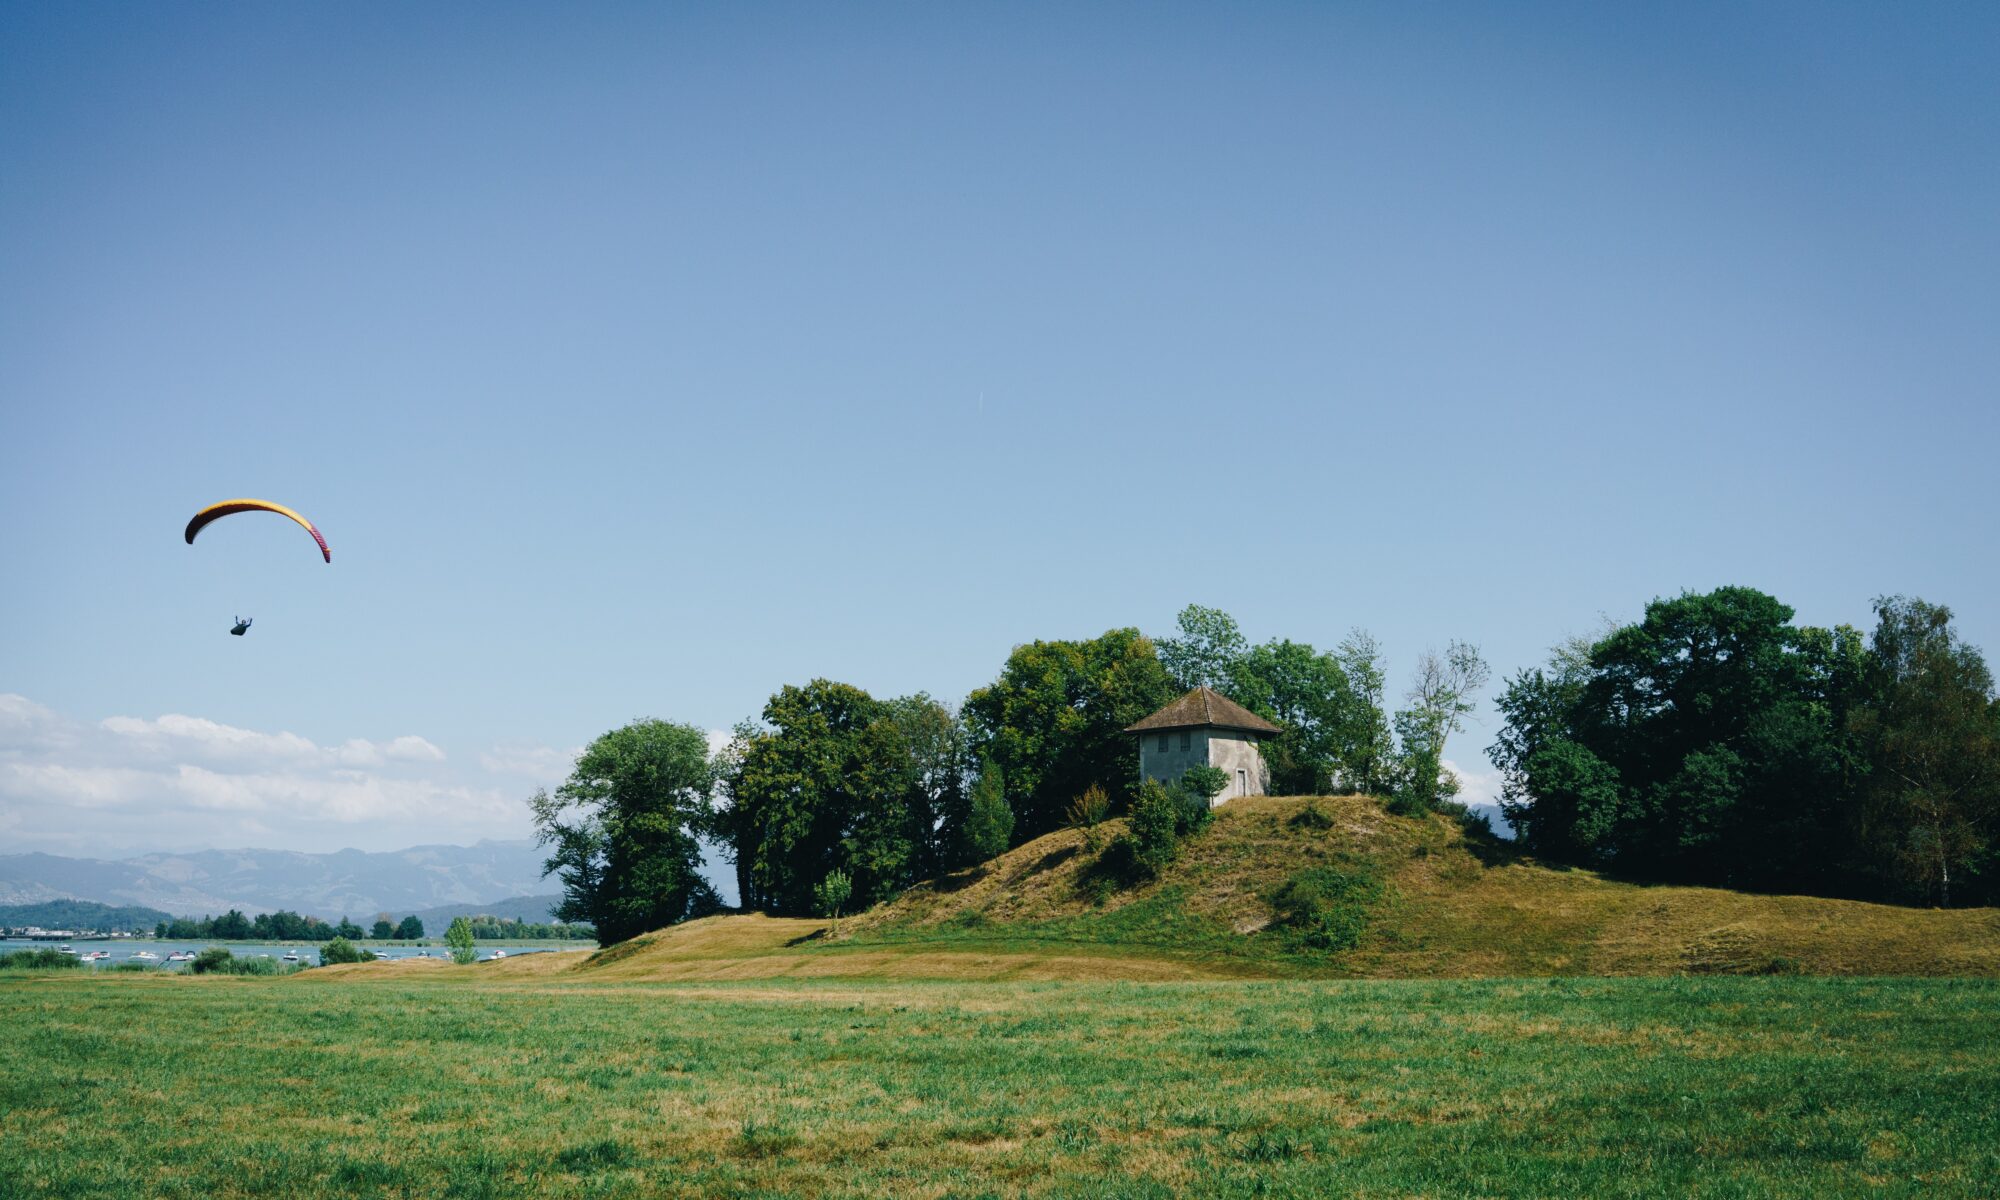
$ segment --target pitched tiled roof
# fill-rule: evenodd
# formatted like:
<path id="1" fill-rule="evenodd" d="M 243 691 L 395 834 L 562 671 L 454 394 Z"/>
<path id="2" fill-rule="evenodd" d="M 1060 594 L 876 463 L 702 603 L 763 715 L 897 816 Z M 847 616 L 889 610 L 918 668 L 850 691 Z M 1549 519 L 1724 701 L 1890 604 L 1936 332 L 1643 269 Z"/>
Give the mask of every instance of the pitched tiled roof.
<path id="1" fill-rule="evenodd" d="M 1277 734 L 1283 732 L 1280 728 L 1204 685 L 1193 690 L 1168 705 L 1127 728 L 1126 732 L 1136 732 L 1206 726 L 1220 727 L 1264 734 Z"/>

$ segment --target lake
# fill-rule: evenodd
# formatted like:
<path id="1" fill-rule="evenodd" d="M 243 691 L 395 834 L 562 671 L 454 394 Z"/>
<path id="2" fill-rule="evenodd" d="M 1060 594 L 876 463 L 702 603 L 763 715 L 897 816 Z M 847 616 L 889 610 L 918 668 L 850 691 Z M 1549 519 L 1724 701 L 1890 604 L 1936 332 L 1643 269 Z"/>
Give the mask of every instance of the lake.
<path id="1" fill-rule="evenodd" d="M 79 956 L 102 950 L 111 955 L 96 965 L 110 966 L 129 961 L 142 950 L 158 956 L 157 966 L 180 968 L 184 963 L 167 964 L 167 956 L 180 951 L 197 952 L 211 946 L 225 946 L 238 958 L 265 954 L 276 960 L 295 950 L 305 962 L 318 964 L 320 943 L 232 942 L 228 941 L 132 939 L 50 941 L 0 937 L 0 954 L 29 949 L 52 949 L 67 943 Z M 594 942 L 551 943 L 497 940 L 477 942 L 476 949 L 479 959 L 489 959 L 495 950 L 504 950 L 509 958 L 522 954 L 596 949 Z M 392 959 L 414 958 L 426 953 L 432 958 L 449 957 L 449 948 L 442 945 L 389 945 L 379 948 L 365 940 L 353 944 Z"/>

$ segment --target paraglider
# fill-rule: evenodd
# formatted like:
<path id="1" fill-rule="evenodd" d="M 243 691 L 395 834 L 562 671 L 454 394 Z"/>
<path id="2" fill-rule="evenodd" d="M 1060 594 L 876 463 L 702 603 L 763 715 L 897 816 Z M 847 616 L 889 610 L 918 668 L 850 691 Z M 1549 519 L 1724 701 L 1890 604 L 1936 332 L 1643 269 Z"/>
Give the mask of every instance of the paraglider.
<path id="1" fill-rule="evenodd" d="M 188 523 L 185 530 L 185 541 L 191 545 L 200 531 L 214 521 L 222 517 L 249 511 L 268 511 L 287 517 L 302 526 L 313 538 L 318 545 L 326 562 L 330 564 L 330 548 L 318 529 L 303 515 L 284 505 L 257 499 L 234 499 L 211 505 L 199 511 Z"/>
<path id="2" fill-rule="evenodd" d="M 212 522 L 222 517 L 249 511 L 269 511 L 288 518 L 304 528 L 316 542 L 326 563 L 331 563 L 330 549 L 325 539 L 314 525 L 300 513 L 284 505 L 262 500 L 245 498 L 225 501 L 200 509 L 187 524 L 184 535 L 186 543 L 192 545 L 198 533 Z M 252 625 L 252 619 L 237 617 L 229 632 L 233 636 L 243 637 Z"/>

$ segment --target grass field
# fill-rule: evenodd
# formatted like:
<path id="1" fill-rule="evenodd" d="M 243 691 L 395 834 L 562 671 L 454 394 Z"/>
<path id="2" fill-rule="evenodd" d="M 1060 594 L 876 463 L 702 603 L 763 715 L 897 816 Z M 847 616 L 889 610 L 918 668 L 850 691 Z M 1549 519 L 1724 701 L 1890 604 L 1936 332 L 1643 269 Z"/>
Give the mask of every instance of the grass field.
<path id="1" fill-rule="evenodd" d="M 1083 983 L 839 981 L 634 983 L 525 961 L 516 969 L 362 966 L 275 980 L 24 975 L 0 983 L 0 1194 L 7 1197 L 516 1196 L 1991 1196 L 2000 1177 L 2000 988 L 1985 980 L 1741 978 Z"/>

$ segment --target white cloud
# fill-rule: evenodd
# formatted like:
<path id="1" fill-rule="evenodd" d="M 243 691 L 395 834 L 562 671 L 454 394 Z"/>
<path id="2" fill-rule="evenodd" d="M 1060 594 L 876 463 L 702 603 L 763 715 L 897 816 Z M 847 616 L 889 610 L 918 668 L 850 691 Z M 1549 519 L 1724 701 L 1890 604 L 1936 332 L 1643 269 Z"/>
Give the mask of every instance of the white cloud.
<path id="1" fill-rule="evenodd" d="M 313 763 L 372 767 L 388 761 L 442 761 L 446 756 L 436 745 L 417 735 L 402 735 L 382 744 L 354 737 L 327 749 L 291 731 L 267 733 L 222 724 L 208 719 L 178 714 L 168 714 L 152 719 L 123 716 L 110 716 L 99 723 L 104 730 L 155 752 L 202 755 L 212 761 Z"/>
<path id="2" fill-rule="evenodd" d="M 1501 779 L 1496 770 L 1471 771 L 1461 767 L 1447 758 L 1441 764 L 1456 776 L 1460 783 L 1460 789 L 1455 798 L 1458 802 L 1473 806 L 1497 808 L 1500 799 Z"/>
<path id="3" fill-rule="evenodd" d="M 449 767 L 444 749 L 420 735 L 406 734 L 380 742 L 356 737 L 324 746 L 293 732 L 247 729 L 181 713 L 149 718 L 120 715 L 89 723 L 71 719 L 13 693 L 0 693 L 0 824 L 11 846 L 96 855 L 128 847 L 261 845 L 300 850 L 367 844 L 387 850 L 420 842 L 523 837 L 528 831 L 527 810 L 512 789 L 495 788 L 476 771 L 467 779 Z"/>
<path id="4" fill-rule="evenodd" d="M 556 782 L 566 777 L 582 752 L 581 747 L 564 751 L 541 745 L 514 743 L 501 743 L 482 753 L 479 760 L 484 769 L 495 774 L 524 776 L 533 779 Z"/>

